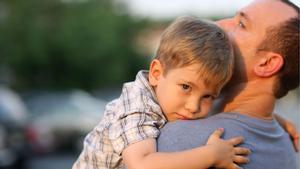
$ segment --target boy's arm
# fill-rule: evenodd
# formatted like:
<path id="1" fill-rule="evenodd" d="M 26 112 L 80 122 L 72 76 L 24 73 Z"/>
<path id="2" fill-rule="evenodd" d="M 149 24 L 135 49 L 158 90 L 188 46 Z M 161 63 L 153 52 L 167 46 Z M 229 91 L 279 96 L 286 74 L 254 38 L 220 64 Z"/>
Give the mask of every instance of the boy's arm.
<path id="1" fill-rule="evenodd" d="M 127 168 L 132 169 L 141 169 L 139 168 L 148 169 L 154 169 L 158 168 L 171 169 L 180 169 L 185 168 L 194 169 L 205 169 L 214 166 L 220 168 L 224 168 L 231 169 L 240 168 L 233 162 L 240 163 L 244 163 L 248 160 L 240 154 L 247 154 L 249 153 L 248 149 L 233 146 L 242 142 L 242 138 L 239 137 L 228 140 L 219 139 L 223 132 L 223 130 L 216 130 L 210 137 L 208 141 L 206 146 L 203 146 L 189 150 L 185 151 L 170 153 L 166 153 L 156 152 L 156 139 L 147 139 L 131 145 L 126 148 L 122 153 L 123 161 Z"/>
<path id="2" fill-rule="evenodd" d="M 274 115 L 276 119 L 279 123 L 290 136 L 293 142 L 294 147 L 297 153 L 299 150 L 299 133 L 298 133 L 296 128 L 294 124 L 290 121 L 282 117 L 277 114 L 274 114 Z"/>

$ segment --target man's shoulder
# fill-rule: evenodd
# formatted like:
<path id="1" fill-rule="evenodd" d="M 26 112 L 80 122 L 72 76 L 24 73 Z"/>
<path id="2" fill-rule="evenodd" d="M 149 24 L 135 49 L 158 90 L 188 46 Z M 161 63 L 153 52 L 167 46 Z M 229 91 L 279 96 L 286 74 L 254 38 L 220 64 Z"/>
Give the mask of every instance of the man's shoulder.
<path id="1" fill-rule="evenodd" d="M 214 129 L 217 127 L 222 127 L 223 125 L 230 126 L 234 126 L 239 124 L 240 118 L 239 114 L 233 113 L 219 113 L 219 114 L 208 117 L 203 119 L 191 120 L 180 120 L 172 122 L 167 123 L 163 130 L 184 130 L 193 131 L 195 130 L 200 131 L 204 130 L 205 131 L 210 128 Z"/>
<path id="2" fill-rule="evenodd" d="M 261 141 L 271 141 L 268 139 L 275 135 L 284 135 L 284 132 L 275 120 L 269 121 L 262 120 L 253 118 L 236 113 L 221 113 L 204 119 L 194 120 L 179 121 L 167 123 L 161 131 L 158 141 L 158 149 L 165 150 L 163 149 L 169 150 L 168 149 L 172 150 L 176 149 L 183 150 L 196 147 L 200 145 L 204 145 L 207 139 L 213 131 L 219 128 L 224 128 L 225 131 L 222 138 L 226 139 L 231 138 L 237 136 L 242 136 L 250 142 L 254 141 L 254 139 L 261 139 Z M 171 147 L 175 145 L 180 145 L 175 148 Z M 171 146 L 166 149 L 166 145 L 170 145 Z"/>
<path id="3" fill-rule="evenodd" d="M 205 144 L 208 137 L 213 131 L 220 127 L 224 128 L 230 128 L 234 129 L 234 128 L 238 129 L 238 127 L 233 127 L 239 125 L 233 122 L 237 120 L 234 117 L 226 115 L 219 114 L 204 119 L 192 120 L 180 120 L 172 122 L 168 122 L 161 130 L 160 135 L 158 139 L 158 151 L 180 151 L 196 147 Z M 178 145 L 175 148 L 174 145 Z"/>
<path id="4" fill-rule="evenodd" d="M 197 130 L 203 131 L 201 130 L 206 130 L 209 128 L 224 127 L 234 128 L 237 126 L 241 126 L 248 129 L 250 128 L 260 130 L 266 130 L 266 128 L 270 129 L 271 128 L 278 129 L 279 125 L 276 120 L 265 120 L 251 117 L 237 113 L 233 112 L 223 112 L 203 119 L 191 120 L 180 120 L 172 122 L 170 122 L 165 126 L 165 130 L 170 130 L 174 128 L 181 130 L 186 130 L 190 129 Z"/>

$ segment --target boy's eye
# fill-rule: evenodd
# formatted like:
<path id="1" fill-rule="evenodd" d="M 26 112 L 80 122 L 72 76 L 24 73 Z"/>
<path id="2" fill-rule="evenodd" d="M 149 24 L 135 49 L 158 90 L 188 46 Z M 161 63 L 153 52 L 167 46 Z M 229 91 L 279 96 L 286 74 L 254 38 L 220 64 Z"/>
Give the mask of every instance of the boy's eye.
<path id="1" fill-rule="evenodd" d="M 209 95 L 204 95 L 203 98 L 206 99 L 212 99 L 213 101 L 214 97 L 215 96 Z"/>
<path id="2" fill-rule="evenodd" d="M 189 90 L 190 88 L 190 86 L 186 84 L 182 84 L 182 89 L 185 90 Z"/>

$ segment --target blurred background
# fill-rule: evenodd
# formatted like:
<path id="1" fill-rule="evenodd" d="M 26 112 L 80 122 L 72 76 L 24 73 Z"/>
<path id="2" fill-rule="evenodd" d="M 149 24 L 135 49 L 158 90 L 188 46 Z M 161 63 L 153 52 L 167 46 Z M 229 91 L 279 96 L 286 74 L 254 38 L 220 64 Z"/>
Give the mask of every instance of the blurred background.
<path id="1" fill-rule="evenodd" d="M 249 0 L 216 0 L 154 0 L 148 1 L 136 0 L 20 0 L 0 0 L 0 169 L 64 169 L 71 168 L 82 148 L 82 141 L 85 136 L 101 119 L 105 104 L 120 94 L 122 83 L 134 80 L 139 69 L 148 69 L 148 64 L 156 49 L 160 34 L 173 19 L 181 15 L 192 15 L 202 18 L 214 20 L 234 15 L 236 10 L 250 2 Z M 300 131 L 300 90 L 296 89 L 283 99 L 279 100 L 276 106 L 276 111 L 283 116 L 293 121 Z M 292 0 L 299 6 L 300 1 Z"/>

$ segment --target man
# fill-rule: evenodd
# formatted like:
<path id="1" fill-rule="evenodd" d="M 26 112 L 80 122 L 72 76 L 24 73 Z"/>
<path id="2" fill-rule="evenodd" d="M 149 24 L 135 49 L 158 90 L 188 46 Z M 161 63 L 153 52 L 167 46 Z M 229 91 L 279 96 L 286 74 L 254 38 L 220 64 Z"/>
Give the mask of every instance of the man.
<path id="1" fill-rule="evenodd" d="M 296 159 L 293 145 L 288 136 L 278 124 L 274 118 L 273 112 L 276 99 L 283 97 L 291 90 L 299 87 L 299 8 L 285 0 L 256 0 L 244 8 L 243 8 L 232 18 L 221 20 L 217 22 L 230 36 L 236 49 L 235 71 L 232 79 L 222 93 L 218 105 L 215 110 L 219 112 L 224 112 L 206 119 L 169 123 L 164 127 L 158 140 L 158 151 L 166 152 L 179 151 L 193 148 L 205 143 L 209 134 L 213 132 L 216 128 L 223 127 L 225 130 L 224 138 L 227 139 L 236 136 L 243 136 L 245 139 L 243 146 L 251 149 L 253 154 L 249 155 L 250 162 L 242 167 L 248 169 L 296 169 Z"/>

